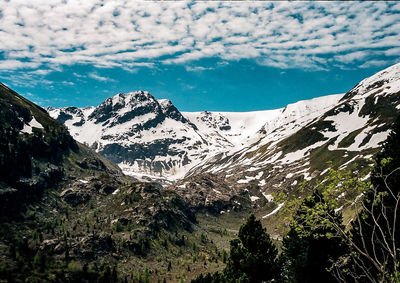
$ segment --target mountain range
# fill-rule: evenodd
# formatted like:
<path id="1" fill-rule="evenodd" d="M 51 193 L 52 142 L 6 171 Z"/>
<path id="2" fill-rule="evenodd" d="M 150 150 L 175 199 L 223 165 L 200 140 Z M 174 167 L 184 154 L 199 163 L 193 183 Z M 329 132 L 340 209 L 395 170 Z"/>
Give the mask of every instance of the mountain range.
<path id="1" fill-rule="evenodd" d="M 149 92 L 139 91 L 124 94 L 120 93 L 106 100 L 98 106 L 85 108 L 67 107 L 48 110 L 51 116 L 67 126 L 72 136 L 80 142 L 86 144 L 110 160 L 118 164 L 125 173 L 139 177 L 147 176 L 154 180 L 170 184 L 185 177 L 205 172 L 224 175 L 227 179 L 234 179 L 241 185 L 257 179 L 260 186 L 270 183 L 268 175 L 262 170 L 268 167 L 269 175 L 276 176 L 276 170 L 285 167 L 285 173 L 291 170 L 300 171 L 305 179 L 326 169 L 325 161 L 335 161 L 336 165 L 348 164 L 370 158 L 388 134 L 388 129 L 399 109 L 399 93 L 400 65 L 396 64 L 362 81 L 347 93 L 325 96 L 290 104 L 280 109 L 249 112 L 181 112 L 168 100 L 163 99 L 157 100 Z M 231 174 L 236 171 L 242 174 Z"/>

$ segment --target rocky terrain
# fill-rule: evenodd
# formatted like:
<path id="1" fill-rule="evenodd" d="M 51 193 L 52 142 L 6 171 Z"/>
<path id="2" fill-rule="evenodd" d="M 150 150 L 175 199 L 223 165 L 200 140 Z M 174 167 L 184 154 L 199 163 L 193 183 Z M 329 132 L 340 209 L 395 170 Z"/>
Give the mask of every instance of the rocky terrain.
<path id="1" fill-rule="evenodd" d="M 215 246 L 199 230 L 195 214 L 197 210 L 172 190 L 162 190 L 159 184 L 140 182 L 134 178 L 123 174 L 119 167 L 72 138 L 65 126 L 48 116 L 47 112 L 2 84 L 0 88 L 0 167 L 0 282 L 112 282 L 127 280 L 133 281 L 138 276 L 172 280 L 182 275 L 181 261 L 191 265 L 193 269 L 203 267 L 205 258 L 213 258 L 213 263 L 206 268 L 214 268 L 221 257 Z M 204 250 L 198 261 L 192 261 L 192 255 L 199 247 Z M 163 259 L 158 258 L 163 253 Z"/>

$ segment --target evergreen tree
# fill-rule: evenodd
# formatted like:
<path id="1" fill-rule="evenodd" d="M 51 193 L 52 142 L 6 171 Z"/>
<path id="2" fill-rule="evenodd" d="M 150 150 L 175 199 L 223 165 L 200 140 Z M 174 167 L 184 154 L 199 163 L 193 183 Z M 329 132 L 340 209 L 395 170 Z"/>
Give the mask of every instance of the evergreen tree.
<path id="1" fill-rule="evenodd" d="M 224 279 L 223 275 L 218 272 L 216 272 L 212 274 L 211 273 L 207 273 L 204 277 L 203 274 L 201 274 L 195 279 L 192 280 L 191 283 L 218 283 L 225 282 L 228 280 Z"/>
<path id="2" fill-rule="evenodd" d="M 149 271 L 146 267 L 144 274 L 144 277 L 143 282 L 145 283 L 149 283 L 150 281 L 150 276 Z"/>
<path id="3" fill-rule="evenodd" d="M 230 255 L 227 261 L 227 265 L 222 273 L 217 272 L 213 274 L 208 273 L 206 276 L 201 275 L 191 281 L 195 283 L 246 282 L 268 282 L 276 278 L 279 270 L 276 262 L 277 254 L 277 250 L 266 231 L 262 226 L 260 221 L 256 219 L 253 214 L 246 220 L 248 221 L 239 228 L 239 239 L 232 240 L 230 244 Z"/>
<path id="4" fill-rule="evenodd" d="M 251 215 L 245 224 L 240 227 L 239 234 L 239 239 L 232 240 L 230 246 L 230 255 L 224 273 L 228 280 L 236 280 L 242 282 L 260 282 L 272 280 L 277 273 L 278 268 L 275 260 L 277 256 L 277 250 L 266 231 L 262 226 L 260 221 L 256 219 L 254 215 Z"/>
<path id="5" fill-rule="evenodd" d="M 281 276 L 280 280 L 284 282 L 337 282 L 335 277 L 328 270 L 337 259 L 346 252 L 346 247 L 344 242 L 336 230 L 336 225 L 341 227 L 342 218 L 340 214 L 335 213 L 333 209 L 327 206 L 322 195 L 318 191 L 306 198 L 296 213 L 290 226 L 290 230 L 283 240 L 283 250 L 279 259 L 279 263 L 281 267 Z"/>

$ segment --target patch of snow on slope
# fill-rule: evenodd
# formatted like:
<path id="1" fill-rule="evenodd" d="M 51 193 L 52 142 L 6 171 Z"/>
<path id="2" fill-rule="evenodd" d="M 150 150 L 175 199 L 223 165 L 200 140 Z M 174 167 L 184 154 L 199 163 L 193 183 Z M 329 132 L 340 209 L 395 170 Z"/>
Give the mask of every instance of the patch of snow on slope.
<path id="1" fill-rule="evenodd" d="M 247 168 L 246 172 L 251 172 L 256 171 L 262 169 L 259 167 L 252 167 L 248 169 Z"/>
<path id="2" fill-rule="evenodd" d="M 238 180 L 237 183 L 241 184 L 248 183 L 251 181 L 255 180 L 259 180 L 262 176 L 265 173 L 262 171 L 260 172 L 255 176 L 245 176 L 245 179 Z"/>
<path id="3" fill-rule="evenodd" d="M 253 202 L 259 200 L 257 199 L 261 199 L 257 196 L 250 196 L 250 200 Z"/>
<path id="4" fill-rule="evenodd" d="M 259 180 L 263 175 L 265 173 L 262 171 L 258 173 L 255 177 L 255 179 Z"/>
<path id="5" fill-rule="evenodd" d="M 213 189 L 214 192 L 218 194 L 221 194 L 221 192 L 215 189 Z"/>
<path id="6" fill-rule="evenodd" d="M 343 169 L 347 167 L 347 165 L 348 165 L 354 161 L 361 156 L 359 155 L 354 156 L 352 159 L 351 159 L 348 161 L 344 163 L 340 166 L 340 169 Z"/>
<path id="7" fill-rule="evenodd" d="M 282 155 L 282 151 L 280 151 L 276 153 L 270 158 L 268 158 L 262 162 L 261 161 L 261 165 L 265 165 L 275 163 Z"/>
<path id="8" fill-rule="evenodd" d="M 331 168 L 326 168 L 326 169 L 322 171 L 319 175 L 321 176 L 328 172 L 330 169 Z"/>
<path id="9" fill-rule="evenodd" d="M 306 181 L 310 181 L 312 178 L 309 172 L 304 172 L 306 173 L 303 173 L 304 178 Z"/>
<path id="10" fill-rule="evenodd" d="M 364 181 L 365 181 L 369 179 L 371 175 L 370 174 L 369 172 L 368 174 L 359 180 Z"/>
<path id="11" fill-rule="evenodd" d="M 163 185 L 168 185 L 172 184 L 172 181 L 164 177 L 156 176 L 148 174 L 139 173 L 131 171 L 124 171 L 122 167 L 118 164 L 123 172 L 126 175 L 134 177 L 140 181 L 145 182 L 153 181 L 158 182 Z"/>
<path id="12" fill-rule="evenodd" d="M 364 100 L 363 100 L 353 105 L 355 109 L 351 112 L 340 112 L 333 116 L 329 116 L 325 118 L 325 121 L 332 121 L 337 131 L 333 132 L 322 132 L 323 135 L 328 138 L 338 137 L 333 145 L 329 145 L 328 150 L 337 150 L 340 142 L 351 133 L 355 131 L 360 129 L 366 125 L 369 119 L 369 116 L 362 117 L 358 116 L 360 111 L 365 102 Z"/>
<path id="13" fill-rule="evenodd" d="M 380 132 L 373 135 L 368 143 L 368 146 L 372 148 L 380 147 L 382 142 L 383 143 L 386 140 L 388 136 L 391 131 L 392 130 L 388 130 L 384 132 Z M 366 148 L 365 145 L 364 148 Z"/>
<path id="14" fill-rule="evenodd" d="M 310 150 L 316 148 L 324 144 L 325 144 L 326 141 L 320 141 L 303 149 L 293 152 L 291 152 L 287 153 L 281 161 L 281 164 L 289 164 L 303 159 L 306 157 L 308 157 Z"/>
<path id="15" fill-rule="evenodd" d="M 262 192 L 263 195 L 268 201 L 269 202 L 273 201 L 273 196 L 271 194 L 267 194 L 264 192 Z"/>
<path id="16" fill-rule="evenodd" d="M 24 133 L 32 134 L 33 132 L 32 128 L 36 128 L 43 129 L 45 128 L 36 120 L 34 116 L 32 116 L 32 120 L 27 124 L 24 124 L 24 128 L 20 131 Z"/>
<path id="17" fill-rule="evenodd" d="M 293 173 L 289 173 L 284 177 L 287 179 L 289 179 L 293 177 L 295 175 Z"/>
<path id="18" fill-rule="evenodd" d="M 269 217 L 275 214 L 281 209 L 284 204 L 285 203 L 282 203 L 278 205 L 278 207 L 273 210 L 273 211 L 262 217 L 264 219 Z"/>

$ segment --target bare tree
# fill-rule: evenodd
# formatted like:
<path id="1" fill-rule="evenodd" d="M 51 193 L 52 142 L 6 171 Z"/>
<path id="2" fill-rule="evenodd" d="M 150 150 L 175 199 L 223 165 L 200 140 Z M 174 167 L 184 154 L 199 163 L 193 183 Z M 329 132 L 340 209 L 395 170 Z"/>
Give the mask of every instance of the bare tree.
<path id="1" fill-rule="evenodd" d="M 346 242 L 350 248 L 351 252 L 332 265 L 332 270 L 339 282 L 347 282 L 351 278 L 357 282 L 400 282 L 399 263 L 399 256 L 400 248 L 399 243 L 398 226 L 400 194 L 388 185 L 388 179 L 400 170 L 400 168 L 396 168 L 386 175 L 383 174 L 381 169 L 380 176 L 375 176 L 381 178 L 384 188 L 377 186 L 371 186 L 368 194 L 362 202 L 355 202 L 356 210 L 361 210 L 352 222 L 352 228 L 349 232 L 344 230 L 342 226 L 338 225 L 332 221 L 332 223 L 337 231 Z"/>

